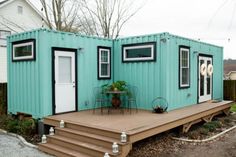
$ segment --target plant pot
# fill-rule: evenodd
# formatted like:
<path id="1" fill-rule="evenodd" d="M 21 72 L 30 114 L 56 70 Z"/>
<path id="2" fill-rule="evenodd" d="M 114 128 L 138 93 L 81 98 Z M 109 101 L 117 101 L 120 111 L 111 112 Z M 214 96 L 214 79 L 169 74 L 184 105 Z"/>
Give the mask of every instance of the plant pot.
<path id="1" fill-rule="evenodd" d="M 119 97 L 112 97 L 112 106 L 116 108 L 120 107 L 121 103 L 121 101 Z"/>
<path id="2" fill-rule="evenodd" d="M 164 113 L 165 111 L 163 108 L 159 107 L 155 107 L 154 109 L 153 107 L 153 112 L 156 113 Z"/>

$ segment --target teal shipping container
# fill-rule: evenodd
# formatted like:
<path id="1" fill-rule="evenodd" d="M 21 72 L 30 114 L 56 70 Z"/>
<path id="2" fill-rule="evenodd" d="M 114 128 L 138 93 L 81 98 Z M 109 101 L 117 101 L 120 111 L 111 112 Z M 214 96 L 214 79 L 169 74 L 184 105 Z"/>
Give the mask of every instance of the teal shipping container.
<path id="1" fill-rule="evenodd" d="M 166 99 L 168 103 L 168 110 L 171 110 L 216 99 L 223 100 L 223 48 L 221 47 L 165 33 L 116 39 L 115 40 L 102 38 L 85 36 L 72 33 L 60 32 L 44 29 L 40 29 L 13 35 L 8 38 L 8 112 L 13 114 L 22 113 L 30 114 L 35 118 L 42 118 L 46 116 L 68 112 L 93 109 L 94 103 L 93 88 L 121 80 L 125 81 L 131 85 L 137 86 L 138 90 L 137 101 L 137 105 L 139 109 L 152 110 L 153 107 L 152 100 L 158 97 Z"/>

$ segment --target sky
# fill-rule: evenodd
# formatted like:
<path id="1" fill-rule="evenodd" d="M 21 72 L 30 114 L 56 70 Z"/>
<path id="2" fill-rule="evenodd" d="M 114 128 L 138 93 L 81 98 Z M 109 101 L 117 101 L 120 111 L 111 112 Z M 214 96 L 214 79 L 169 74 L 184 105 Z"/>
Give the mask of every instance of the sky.
<path id="1" fill-rule="evenodd" d="M 144 4 L 134 17 L 131 18 L 124 26 L 120 34 L 121 37 L 132 36 L 165 32 L 193 39 L 198 40 L 209 43 L 224 47 L 224 59 L 236 59 L 236 0 L 143 0 L 133 0 L 138 3 L 136 7 L 140 5 L 140 1 Z M 38 2 L 34 0 L 30 1 L 37 5 Z"/>
<path id="2" fill-rule="evenodd" d="M 168 32 L 172 34 L 178 35 L 189 38 L 213 44 L 224 47 L 224 59 L 236 59 L 236 0 L 147 0 L 142 8 L 124 27 L 121 33 L 121 36 L 128 36 Z"/>

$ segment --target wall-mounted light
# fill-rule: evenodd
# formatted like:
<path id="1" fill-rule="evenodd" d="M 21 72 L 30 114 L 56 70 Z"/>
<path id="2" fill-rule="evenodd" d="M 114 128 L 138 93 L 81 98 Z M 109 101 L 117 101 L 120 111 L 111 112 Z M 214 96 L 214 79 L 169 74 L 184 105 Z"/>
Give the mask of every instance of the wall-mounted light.
<path id="1" fill-rule="evenodd" d="M 163 38 L 159 40 L 162 42 L 165 43 L 167 42 L 167 39 L 165 38 Z"/>
<path id="2" fill-rule="evenodd" d="M 79 54 L 80 53 L 84 53 L 84 48 L 80 47 L 78 49 Z"/>

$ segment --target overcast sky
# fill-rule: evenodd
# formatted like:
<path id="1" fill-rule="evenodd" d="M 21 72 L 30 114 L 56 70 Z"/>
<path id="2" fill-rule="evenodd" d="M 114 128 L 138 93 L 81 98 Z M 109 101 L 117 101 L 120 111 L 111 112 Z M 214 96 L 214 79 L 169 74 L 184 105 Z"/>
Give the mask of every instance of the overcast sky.
<path id="1" fill-rule="evenodd" d="M 203 41 L 225 47 L 224 48 L 224 59 L 232 58 L 230 59 L 236 59 L 236 0 L 148 0 L 144 6 L 125 26 L 121 34 L 123 36 L 146 34 L 158 33 L 163 32 L 167 32 L 178 35 L 194 39 Z"/>
<path id="2" fill-rule="evenodd" d="M 198 40 L 199 39 L 202 41 L 218 45 L 224 47 L 224 59 L 232 58 L 230 59 L 236 59 L 236 0 L 142 0 L 146 3 L 141 9 L 124 27 L 121 33 L 121 37 L 128 36 L 139 35 L 166 32 Z M 38 2 L 34 0 L 30 0 L 34 3 Z M 133 0 L 136 2 L 139 0 Z"/>

